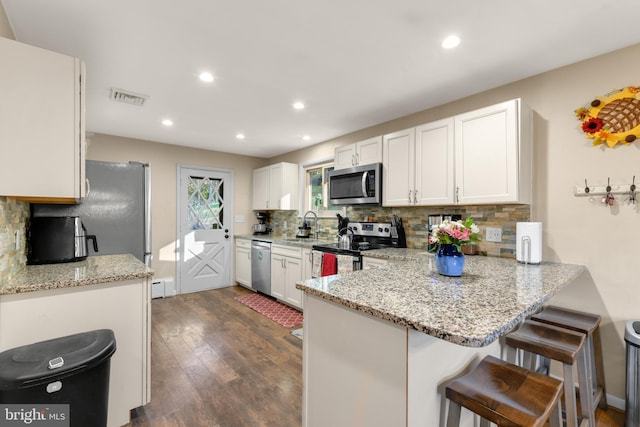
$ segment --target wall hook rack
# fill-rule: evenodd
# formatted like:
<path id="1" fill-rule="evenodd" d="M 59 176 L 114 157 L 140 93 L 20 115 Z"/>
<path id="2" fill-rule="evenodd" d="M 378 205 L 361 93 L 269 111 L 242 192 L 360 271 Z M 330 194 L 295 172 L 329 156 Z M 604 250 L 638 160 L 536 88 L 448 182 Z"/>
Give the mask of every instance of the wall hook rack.
<path id="1" fill-rule="evenodd" d="M 576 186 L 574 193 L 575 197 L 594 196 L 619 195 L 626 195 L 630 196 L 631 200 L 635 201 L 635 194 L 636 190 L 635 179 L 634 175 L 632 183 L 628 184 L 627 183 L 610 185 L 610 179 L 607 180 L 607 184 L 589 186 L 587 183 L 587 179 L 585 179 L 585 186 Z"/>

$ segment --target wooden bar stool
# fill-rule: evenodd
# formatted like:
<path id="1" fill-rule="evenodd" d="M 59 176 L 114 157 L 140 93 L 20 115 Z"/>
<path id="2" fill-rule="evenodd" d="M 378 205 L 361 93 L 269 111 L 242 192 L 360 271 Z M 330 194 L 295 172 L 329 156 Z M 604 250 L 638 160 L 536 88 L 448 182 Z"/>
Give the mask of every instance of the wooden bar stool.
<path id="1" fill-rule="evenodd" d="M 588 371 L 584 345 L 586 337 L 584 334 L 567 329 L 531 320 L 526 320 L 519 329 L 505 336 L 505 343 L 508 347 L 508 361 L 515 361 L 516 349 L 522 349 L 525 353 L 524 366 L 528 366 L 532 355 L 538 355 L 562 363 L 563 367 L 565 414 L 567 427 L 587 426 L 595 427 L 595 410 L 592 404 L 593 389 L 592 384 L 588 379 Z M 580 425 L 578 421 L 574 373 L 573 368 L 576 364 L 580 389 L 581 419 Z"/>
<path id="2" fill-rule="evenodd" d="M 586 338 L 585 344 L 586 348 L 587 363 L 590 370 L 589 375 L 593 385 L 593 406 L 598 406 L 602 409 L 607 410 L 606 391 L 604 377 L 604 371 L 602 353 L 602 347 L 599 326 L 601 319 L 599 315 L 572 310 L 555 306 L 547 306 L 540 312 L 532 316 L 531 319 L 541 322 L 573 330 L 585 334 Z"/>
<path id="3" fill-rule="evenodd" d="M 555 379 L 512 364 L 491 356 L 486 356 L 471 372 L 450 382 L 446 388 L 446 397 L 450 400 L 447 427 L 459 427 L 461 407 L 465 407 L 482 418 L 481 426 L 488 426 L 491 421 L 499 426 L 515 426 L 542 427 L 548 420 L 551 427 L 558 427 L 562 425 L 560 402 L 563 391 L 562 382 Z"/>

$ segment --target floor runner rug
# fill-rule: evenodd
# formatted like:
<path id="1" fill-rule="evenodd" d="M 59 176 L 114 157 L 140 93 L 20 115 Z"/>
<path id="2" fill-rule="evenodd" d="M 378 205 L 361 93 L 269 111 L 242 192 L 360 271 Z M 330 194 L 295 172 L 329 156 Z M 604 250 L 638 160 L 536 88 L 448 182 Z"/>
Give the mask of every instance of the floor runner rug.
<path id="1" fill-rule="evenodd" d="M 284 304 L 280 303 L 273 299 L 260 294 L 254 293 L 236 297 L 234 299 L 279 324 L 287 328 L 291 328 L 299 326 L 303 323 L 303 314 L 300 312 Z"/>

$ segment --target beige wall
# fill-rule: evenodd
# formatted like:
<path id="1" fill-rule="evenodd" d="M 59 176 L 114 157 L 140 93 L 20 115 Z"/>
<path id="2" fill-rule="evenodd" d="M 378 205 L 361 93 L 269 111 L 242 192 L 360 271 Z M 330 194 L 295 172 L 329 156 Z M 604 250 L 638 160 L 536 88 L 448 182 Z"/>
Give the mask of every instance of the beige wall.
<path id="1" fill-rule="evenodd" d="M 235 171 L 235 215 L 245 215 L 245 224 L 236 224 L 235 233 L 248 232 L 253 221 L 251 208 L 251 169 L 281 160 L 302 163 L 331 156 L 336 146 L 416 125 L 519 96 L 535 110 L 534 187 L 534 202 L 532 206 L 532 220 L 544 222 L 544 260 L 583 264 L 589 269 L 585 276 L 554 298 L 555 303 L 601 314 L 603 318 L 602 329 L 608 392 L 622 400 L 624 396 L 624 349 L 623 330 L 627 319 L 640 319 L 640 269 L 637 225 L 640 218 L 640 205 L 629 205 L 620 195 L 612 208 L 602 206 L 596 197 L 592 199 L 573 196 L 575 186 L 584 184 L 585 177 L 593 185 L 606 183 L 609 176 L 612 183 L 629 183 L 635 174 L 640 182 L 640 143 L 614 149 L 592 148 L 579 129 L 573 111 L 598 96 L 628 85 L 640 85 L 640 44 L 631 47 L 495 89 L 484 93 L 370 128 L 269 160 L 252 158 L 95 134 L 92 138 L 87 158 L 114 161 L 140 160 L 151 163 L 153 180 L 153 249 L 156 277 L 174 276 L 175 266 L 171 259 L 175 232 L 176 163 L 231 169 Z M 0 36 L 14 38 L 3 11 L 0 5 Z"/>
<path id="2" fill-rule="evenodd" d="M 231 170 L 234 174 L 234 216 L 244 216 L 245 222 L 235 223 L 233 232 L 237 234 L 247 234 L 251 232 L 250 228 L 255 222 L 255 217 L 251 207 L 252 170 L 265 164 L 265 159 L 230 154 L 120 137 L 100 134 L 88 136 L 89 144 L 87 154 L 87 159 L 119 162 L 138 161 L 149 163 L 151 167 L 152 209 L 152 248 L 153 258 L 152 265 L 156 278 L 175 277 L 176 273 L 175 255 L 176 225 L 176 197 L 177 165 L 195 166 Z"/>
<path id="3" fill-rule="evenodd" d="M 299 162 L 308 162 L 316 156 L 328 156 L 337 145 L 409 127 L 520 96 L 535 112 L 534 177 L 534 200 L 531 213 L 532 221 L 543 221 L 544 260 L 586 265 L 588 273 L 553 299 L 553 303 L 601 314 L 603 318 L 602 329 L 608 393 L 624 400 L 625 351 L 624 328 L 627 320 L 640 318 L 640 257 L 639 240 L 640 204 L 631 205 L 618 195 L 614 207 L 604 207 L 598 198 L 574 197 L 574 186 L 583 186 L 586 178 L 590 185 L 606 184 L 609 177 L 612 183 L 630 183 L 635 174 L 640 185 L 640 143 L 609 149 L 596 148 L 584 137 L 574 113 L 575 109 L 588 103 L 596 97 L 629 85 L 640 85 L 640 44 L 549 72 L 451 103 L 383 124 L 315 146 L 312 150 L 299 150 L 271 160 Z"/>

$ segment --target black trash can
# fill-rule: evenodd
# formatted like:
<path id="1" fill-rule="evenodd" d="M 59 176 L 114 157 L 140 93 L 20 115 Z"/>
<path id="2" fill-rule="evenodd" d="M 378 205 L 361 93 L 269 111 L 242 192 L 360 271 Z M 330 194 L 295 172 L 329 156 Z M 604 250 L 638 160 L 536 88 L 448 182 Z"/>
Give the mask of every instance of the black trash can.
<path id="1" fill-rule="evenodd" d="M 103 329 L 71 335 L 11 349 L 0 353 L 0 405 L 10 405 L 14 410 L 16 405 L 25 406 L 24 410 L 37 412 L 33 405 L 69 405 L 68 419 L 70 427 L 105 427 L 107 422 L 110 364 L 111 357 L 117 349 L 113 330 Z"/>
<path id="2" fill-rule="evenodd" d="M 626 396 L 625 419 L 625 427 L 635 427 L 640 426 L 640 321 L 629 321 L 626 325 L 625 334 L 626 348 L 627 346 L 626 356 L 627 368 L 626 379 Z"/>

